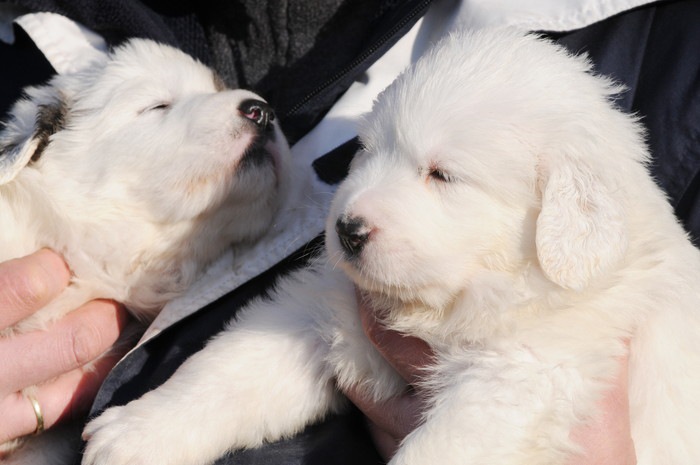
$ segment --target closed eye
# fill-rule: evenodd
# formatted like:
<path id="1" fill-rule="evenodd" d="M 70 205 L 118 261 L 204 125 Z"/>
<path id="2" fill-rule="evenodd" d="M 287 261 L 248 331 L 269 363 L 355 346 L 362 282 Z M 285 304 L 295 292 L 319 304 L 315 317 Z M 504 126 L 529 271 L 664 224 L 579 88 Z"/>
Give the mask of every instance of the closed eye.
<path id="1" fill-rule="evenodd" d="M 445 182 L 449 182 L 450 181 L 450 177 L 443 171 L 437 168 L 431 168 L 428 172 L 428 176 L 435 181 Z"/>
<path id="2" fill-rule="evenodd" d="M 442 169 L 436 167 L 432 167 L 428 169 L 428 176 L 431 180 L 443 183 L 446 183 L 455 181 L 455 178 Z"/>
<path id="3" fill-rule="evenodd" d="M 164 111 L 170 109 L 171 105 L 170 103 L 166 102 L 160 102 L 145 108 L 140 112 L 142 113 L 154 111 Z"/>

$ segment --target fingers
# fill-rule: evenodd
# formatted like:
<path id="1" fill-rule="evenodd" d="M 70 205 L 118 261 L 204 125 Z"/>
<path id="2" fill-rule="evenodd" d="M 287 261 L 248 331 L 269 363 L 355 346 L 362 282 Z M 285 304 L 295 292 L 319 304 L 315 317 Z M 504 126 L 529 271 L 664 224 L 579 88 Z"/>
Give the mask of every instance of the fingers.
<path id="1" fill-rule="evenodd" d="M 36 331 L 9 338 L 0 339 L 0 395 L 7 394 L 54 378 L 86 364 L 100 355 L 114 343 L 128 320 L 128 316 L 123 308 L 114 302 L 97 300 L 90 302 L 60 320 L 46 331 Z"/>
<path id="2" fill-rule="evenodd" d="M 19 321 L 44 306 L 60 293 L 68 284 L 70 277 L 70 272 L 65 263 L 59 255 L 47 249 L 43 249 L 28 256 L 0 263 L 0 329 L 5 328 Z"/>
<path id="3" fill-rule="evenodd" d="M 393 398 L 381 403 L 376 403 L 364 397 L 359 389 L 352 388 L 345 392 L 350 401 L 358 407 L 368 420 L 369 431 L 379 454 L 387 461 L 393 456 L 404 437 L 419 425 L 421 417 L 422 401 L 412 390 L 403 395 Z"/>
<path id="4" fill-rule="evenodd" d="M 414 385 L 421 379 L 423 368 L 432 363 L 433 353 L 427 343 L 420 339 L 389 330 L 378 321 L 370 304 L 358 296 L 360 318 L 365 332 L 370 340 L 384 357 L 410 385 Z"/>
<path id="5" fill-rule="evenodd" d="M 392 457 L 403 438 L 420 424 L 423 407 L 423 400 L 418 392 L 410 389 L 402 395 L 378 403 L 365 397 L 362 389 L 352 388 L 344 393 L 367 417 L 370 431 L 378 451 L 383 458 L 387 460 Z M 358 294 L 359 311 L 361 322 L 364 330 L 370 340 L 384 357 L 410 385 L 415 385 L 423 376 L 423 368 L 432 362 L 433 352 L 425 341 L 389 330 L 377 320 L 374 309 Z"/>
<path id="6" fill-rule="evenodd" d="M 35 397 L 40 405 L 44 420 L 44 427 L 48 429 L 61 420 L 77 416 L 87 412 L 102 382 L 112 368 L 124 353 L 115 353 L 99 358 L 89 370 L 79 368 L 66 373 L 46 384 L 35 389 Z M 0 444 L 12 439 L 34 433 L 37 426 L 37 419 L 30 401 L 21 394 L 17 392 L 0 401 L 0 410 L 3 414 L 3 422 L 0 422 Z"/>
<path id="7" fill-rule="evenodd" d="M 32 390 L 40 406 L 46 429 L 63 418 L 87 411 L 103 379 L 122 354 L 114 352 L 100 358 L 91 365 L 90 369 L 83 369 L 84 365 L 96 359 L 114 344 L 129 319 L 125 309 L 114 302 L 92 301 L 69 314 L 44 331 L 34 331 L 0 339 L 0 444 L 11 439 L 33 433 L 37 427 L 37 417 L 31 402 L 18 391 L 37 384 Z M 70 282 L 70 271 L 60 256 L 49 250 L 41 250 L 28 256 L 0 263 L 0 329 L 10 326 L 43 307 L 60 294 Z"/>
<path id="8" fill-rule="evenodd" d="M 422 400 L 412 389 L 404 394 L 379 403 L 365 397 L 360 389 L 352 388 L 344 392 L 347 396 L 363 413 L 371 422 L 373 427 L 379 429 L 390 438 L 399 441 L 413 430 L 421 422 Z"/>
<path id="9" fill-rule="evenodd" d="M 69 314 L 46 331 L 38 331 L 0 340 L 0 375 L 6 395 L 0 400 L 0 411 L 4 420 L 0 423 L 0 444 L 11 439 L 33 433 L 37 426 L 37 419 L 31 404 L 18 390 L 39 383 L 34 392 L 43 414 L 45 428 L 49 428 L 62 419 L 80 414 L 88 409 L 102 382 L 112 367 L 121 357 L 122 353 L 112 352 L 98 359 L 86 370 L 81 367 L 87 363 L 96 359 L 114 344 L 129 318 L 123 307 L 111 301 L 92 301 Z"/>

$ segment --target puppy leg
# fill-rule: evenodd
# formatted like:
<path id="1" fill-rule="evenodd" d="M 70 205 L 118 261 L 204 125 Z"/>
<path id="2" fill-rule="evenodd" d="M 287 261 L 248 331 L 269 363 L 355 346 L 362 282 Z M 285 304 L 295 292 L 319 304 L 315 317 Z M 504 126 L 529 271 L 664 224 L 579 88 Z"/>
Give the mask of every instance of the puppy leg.
<path id="1" fill-rule="evenodd" d="M 125 406 L 112 408 L 87 425 L 84 435 L 89 439 L 83 461 L 83 465 L 193 465 L 210 463 L 231 449 L 259 446 L 263 441 L 273 441 L 293 434 L 340 404 L 325 362 L 327 346 L 319 337 L 309 307 L 313 305 L 309 298 L 288 302 L 277 297 L 278 302 L 261 301 L 245 310 L 229 329 L 216 337 L 200 352 L 189 358 L 164 385 Z"/>

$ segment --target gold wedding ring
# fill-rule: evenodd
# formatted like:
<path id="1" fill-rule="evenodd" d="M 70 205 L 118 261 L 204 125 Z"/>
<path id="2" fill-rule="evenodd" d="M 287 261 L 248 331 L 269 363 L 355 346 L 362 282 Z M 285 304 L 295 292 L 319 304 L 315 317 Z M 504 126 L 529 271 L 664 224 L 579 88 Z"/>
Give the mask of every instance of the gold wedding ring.
<path id="1" fill-rule="evenodd" d="M 38 401 L 34 395 L 29 394 L 25 396 L 31 404 L 35 414 L 36 418 L 37 425 L 35 430 L 33 434 L 36 435 L 41 434 L 44 430 L 44 419 L 41 407 Z"/>

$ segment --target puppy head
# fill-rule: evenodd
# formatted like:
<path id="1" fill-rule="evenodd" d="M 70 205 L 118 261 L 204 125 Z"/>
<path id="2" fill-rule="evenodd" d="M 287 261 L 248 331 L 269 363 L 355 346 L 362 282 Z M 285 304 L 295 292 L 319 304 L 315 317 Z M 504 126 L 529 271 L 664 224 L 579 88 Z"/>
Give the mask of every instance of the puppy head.
<path id="1" fill-rule="evenodd" d="M 109 220 L 148 223 L 163 228 L 194 222 L 221 230 L 221 236 L 235 241 L 258 236 L 269 224 L 286 181 L 288 148 L 270 109 L 260 97 L 248 91 L 225 89 L 220 79 L 208 68 L 176 49 L 144 40 L 132 40 L 106 57 L 103 62 L 76 75 L 58 76 L 46 86 L 27 90 L 27 96 L 14 107 L 11 119 L 0 136 L 0 183 L 7 184 L 26 179 L 25 184 L 36 184 L 70 220 Z"/>
<path id="2" fill-rule="evenodd" d="M 615 178 L 632 163 L 640 164 L 646 154 L 636 121 L 614 109 L 608 98 L 619 90 L 606 80 L 592 75 L 586 59 L 573 57 L 551 43 L 509 29 L 451 36 L 406 72 L 381 95 L 359 131 L 365 149 L 354 160 L 348 178 L 338 190 L 327 226 L 327 246 L 331 260 L 341 265 L 361 288 L 407 300 L 417 299 L 434 306 L 445 305 L 475 282 L 487 281 L 492 284 L 506 276 L 509 284 L 536 270 L 560 287 L 581 289 L 620 260 L 626 248 L 624 191 Z"/>

